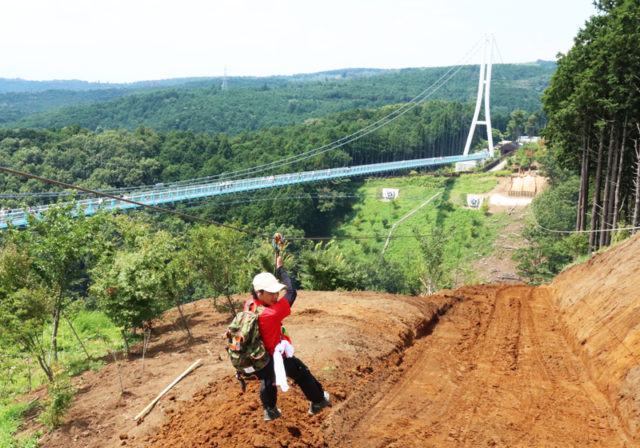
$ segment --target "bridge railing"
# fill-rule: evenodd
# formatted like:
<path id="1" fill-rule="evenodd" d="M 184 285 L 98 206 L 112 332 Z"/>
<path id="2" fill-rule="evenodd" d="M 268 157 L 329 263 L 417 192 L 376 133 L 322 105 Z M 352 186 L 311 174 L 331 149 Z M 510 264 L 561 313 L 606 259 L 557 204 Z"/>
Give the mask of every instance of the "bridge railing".
<path id="1" fill-rule="evenodd" d="M 489 157 L 489 152 L 483 152 L 467 155 L 429 158 L 336 168 L 273 175 L 246 179 L 222 181 L 213 183 L 179 186 L 172 186 L 121 195 L 121 199 L 128 199 L 142 204 L 155 205 L 172 202 L 271 188 L 345 177 L 352 177 L 391 171 L 398 171 L 428 166 L 435 166 L 473 160 L 481 160 Z M 141 206 L 121 200 L 100 197 L 93 199 L 85 199 L 77 201 L 76 214 L 92 215 L 103 209 L 107 210 L 126 209 L 136 208 Z M 51 207 L 56 204 L 49 204 L 25 209 L 0 210 L 0 228 L 6 228 L 9 223 L 16 226 L 22 226 L 27 225 L 27 215 L 32 214 L 38 219 Z"/>

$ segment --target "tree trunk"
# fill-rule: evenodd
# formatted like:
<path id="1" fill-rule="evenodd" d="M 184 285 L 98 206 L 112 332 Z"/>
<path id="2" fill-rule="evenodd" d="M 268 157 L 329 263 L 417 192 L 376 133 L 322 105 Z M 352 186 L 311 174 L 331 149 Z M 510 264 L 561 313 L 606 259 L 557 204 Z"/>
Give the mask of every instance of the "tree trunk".
<path id="1" fill-rule="evenodd" d="M 53 383 L 54 381 L 53 373 L 51 369 L 44 360 L 45 359 L 38 355 L 37 354 L 36 358 L 43 371 L 44 371 L 50 383 Z"/>
<path id="2" fill-rule="evenodd" d="M 636 127 L 638 131 L 638 136 L 639 138 L 634 140 L 634 145 L 636 157 L 636 174 L 634 184 L 635 182 L 635 201 L 633 210 L 632 227 L 634 227 L 632 232 L 634 235 L 637 231 L 636 227 L 638 227 L 640 219 L 640 149 L 639 144 L 640 136 L 640 123 L 636 123 Z"/>
<path id="3" fill-rule="evenodd" d="M 57 348 L 57 334 L 59 326 L 60 316 L 62 304 L 62 291 L 61 289 L 54 304 L 53 319 L 53 324 L 51 342 L 51 348 L 53 355 L 53 360 L 57 362 L 58 361 Z"/>
<path id="4" fill-rule="evenodd" d="M 582 168 L 581 169 L 581 179 L 578 204 L 578 208 L 576 222 L 576 230 L 581 231 L 585 229 L 586 225 L 586 211 L 588 200 L 588 183 L 589 173 L 588 169 L 589 157 L 589 145 L 586 131 L 583 137 Z"/>
<path id="5" fill-rule="evenodd" d="M 613 219 L 614 215 L 615 197 L 617 175 L 618 161 L 620 153 L 620 149 L 618 146 L 617 136 L 615 137 L 613 148 L 613 158 L 611 168 L 611 173 L 609 177 L 609 187 L 608 210 L 606 221 L 607 223 L 607 229 L 610 229 L 606 233 L 605 243 L 608 247 L 612 241 L 612 234 L 615 224 Z"/>
<path id="6" fill-rule="evenodd" d="M 598 234 L 596 231 L 598 228 L 600 200 L 602 156 L 604 141 L 604 130 L 600 129 L 598 151 L 594 184 L 594 193 L 593 197 L 590 230 L 589 253 L 598 249 Z"/>
<path id="7" fill-rule="evenodd" d="M 615 184 L 614 201 L 612 222 L 612 226 L 614 229 L 617 228 L 618 215 L 619 213 L 620 193 L 621 183 L 623 166 L 624 162 L 624 154 L 626 142 L 627 126 L 627 118 L 626 115 L 624 121 L 622 139 L 619 151 L 619 161 L 617 169 L 617 174 Z"/>
<path id="8" fill-rule="evenodd" d="M 56 305 L 54 309 L 53 318 L 53 324 L 51 340 L 51 348 L 53 356 L 53 360 L 57 362 L 58 361 L 57 348 L 57 334 L 59 325 L 60 315 L 60 311 L 58 306 Z"/>
<path id="9" fill-rule="evenodd" d="M 50 382 L 54 382 L 53 372 L 50 366 L 46 361 L 46 355 L 38 338 L 29 337 L 25 342 L 28 346 L 32 348 L 34 352 L 38 349 L 39 353 L 34 353 L 36 359 Z"/>
<path id="10" fill-rule="evenodd" d="M 126 337 L 126 333 L 124 329 L 121 329 L 121 333 L 123 340 L 124 345 L 126 354 L 128 356 L 130 353 L 130 348 Z"/>
<path id="11" fill-rule="evenodd" d="M 610 228 L 609 223 L 610 201 L 609 202 L 610 190 L 610 185 L 612 174 L 612 169 L 614 146 L 614 139 L 615 121 L 611 127 L 608 150 L 605 181 L 604 182 L 604 189 L 602 207 L 602 216 L 600 230 L 599 246 L 603 247 L 607 245 L 607 232 L 606 230 Z"/>
<path id="12" fill-rule="evenodd" d="M 191 333 L 190 332 L 189 326 L 185 317 L 182 310 L 181 304 L 178 301 L 177 306 L 180 315 L 183 326 L 187 333 L 190 341 L 194 341 Z"/>

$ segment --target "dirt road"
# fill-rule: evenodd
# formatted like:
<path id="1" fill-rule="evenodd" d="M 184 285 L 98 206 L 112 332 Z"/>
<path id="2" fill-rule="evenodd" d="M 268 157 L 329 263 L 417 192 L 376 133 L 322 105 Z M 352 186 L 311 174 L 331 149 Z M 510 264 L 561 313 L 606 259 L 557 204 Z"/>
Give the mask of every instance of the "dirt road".
<path id="1" fill-rule="evenodd" d="M 464 446 L 624 446 L 626 438 L 605 397 L 599 393 L 587 376 L 580 360 L 573 355 L 559 331 L 549 301 L 534 288 L 522 286 L 478 286 L 461 288 L 455 293 L 461 300 L 442 318 L 432 334 L 417 341 L 407 352 L 404 359 L 405 369 L 394 384 L 380 390 L 367 411 L 347 433 L 349 442 L 341 446 L 367 447 Z M 334 440 L 335 447 L 341 444 Z"/>
<path id="2" fill-rule="evenodd" d="M 581 446 L 632 447 L 634 442 L 624 431 L 614 410 L 588 377 L 582 361 L 574 355 L 564 339 L 554 318 L 553 306 L 543 289 L 524 286 L 498 285 L 467 286 L 431 299 L 439 308 L 405 344 L 383 356 L 350 370 L 347 359 L 343 359 L 344 374 L 333 377 L 324 375 L 323 381 L 335 398 L 335 405 L 321 416 L 311 417 L 304 414 L 304 399 L 298 391 L 280 400 L 286 416 L 273 423 L 262 423 L 257 396 L 249 395 L 238 401 L 230 390 L 232 384 L 217 383 L 176 414 L 158 433 L 144 440 L 150 446 L 241 446 L 274 447 L 287 446 L 372 447 Z M 321 348 L 331 354 L 333 345 Z"/>

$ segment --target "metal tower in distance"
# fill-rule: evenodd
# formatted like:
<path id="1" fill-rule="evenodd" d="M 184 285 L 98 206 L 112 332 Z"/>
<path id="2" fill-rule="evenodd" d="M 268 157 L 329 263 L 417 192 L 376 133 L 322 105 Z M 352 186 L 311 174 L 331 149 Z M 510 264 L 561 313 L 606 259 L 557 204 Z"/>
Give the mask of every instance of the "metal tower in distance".
<path id="1" fill-rule="evenodd" d="M 486 35 L 484 41 L 480 71 L 478 91 L 476 104 L 473 119 L 465 146 L 463 155 L 468 155 L 475 130 L 477 124 L 486 126 L 489 155 L 493 157 L 494 153 L 493 138 L 492 139 L 490 112 L 490 89 L 492 62 L 493 35 Z M 481 104 L 484 92 L 484 101 L 485 117 L 484 121 L 478 121 Z"/>
<path id="2" fill-rule="evenodd" d="M 225 66 L 224 73 L 224 74 L 221 86 L 221 90 L 225 90 L 228 88 L 227 81 L 227 69 Z"/>

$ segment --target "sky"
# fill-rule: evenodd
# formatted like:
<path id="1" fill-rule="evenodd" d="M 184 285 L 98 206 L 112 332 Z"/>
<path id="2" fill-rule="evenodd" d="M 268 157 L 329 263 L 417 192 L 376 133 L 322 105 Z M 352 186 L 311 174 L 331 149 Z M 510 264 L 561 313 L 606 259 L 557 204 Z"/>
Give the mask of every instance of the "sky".
<path id="1" fill-rule="evenodd" d="M 185 77 L 216 76 L 245 76 L 287 75 L 356 67 L 393 68 L 445 66 L 467 62 L 465 56 L 485 34 L 492 34 L 496 40 L 495 63 L 531 62 L 539 59 L 554 60 L 558 52 L 568 52 L 579 29 L 596 11 L 589 0 L 240 0 L 1 0 L 0 29 L 0 77 L 34 80 L 70 79 L 117 83 Z M 481 55 L 478 51 L 468 63 L 478 63 Z"/>

